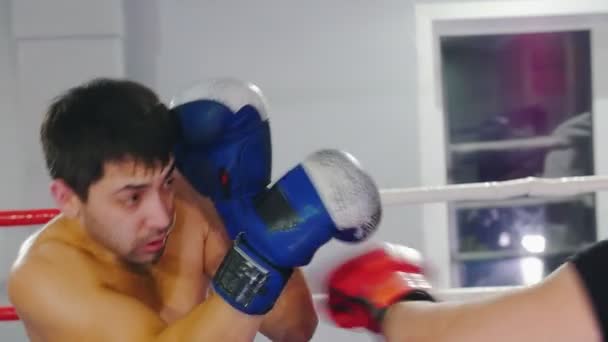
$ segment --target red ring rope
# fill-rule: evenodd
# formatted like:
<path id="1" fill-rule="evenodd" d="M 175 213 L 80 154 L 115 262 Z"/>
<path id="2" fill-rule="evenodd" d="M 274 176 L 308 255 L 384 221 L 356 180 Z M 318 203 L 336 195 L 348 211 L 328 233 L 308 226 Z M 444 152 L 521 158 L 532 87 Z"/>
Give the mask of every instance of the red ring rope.
<path id="1" fill-rule="evenodd" d="M 33 210 L 20 210 L 0 211 L 0 227 L 21 226 L 44 224 L 46 223 L 58 214 L 59 214 L 59 210 L 55 209 L 35 209 Z"/>
<path id="2" fill-rule="evenodd" d="M 19 318 L 14 308 L 12 307 L 0 307 L 0 321 L 14 321 L 19 320 Z"/>
<path id="3" fill-rule="evenodd" d="M 0 227 L 9 228 L 13 228 L 17 226 L 25 226 L 42 224 L 46 223 L 59 214 L 59 210 L 55 209 L 34 209 L 32 210 L 18 210 L 0 211 Z M 14 308 L 9 306 L 4 307 L 0 306 L 0 321 L 17 321 L 19 318 Z"/>

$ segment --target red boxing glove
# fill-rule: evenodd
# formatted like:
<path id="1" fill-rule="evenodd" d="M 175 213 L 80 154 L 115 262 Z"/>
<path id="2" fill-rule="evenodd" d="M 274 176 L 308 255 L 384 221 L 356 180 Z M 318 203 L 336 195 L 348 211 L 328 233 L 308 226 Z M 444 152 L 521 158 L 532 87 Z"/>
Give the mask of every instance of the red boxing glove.
<path id="1" fill-rule="evenodd" d="M 384 313 L 391 304 L 405 300 L 422 300 L 435 301 L 427 292 L 430 287 L 422 272 L 419 253 L 415 250 L 402 246 L 390 244 L 375 249 L 346 262 L 333 271 L 328 279 L 328 307 L 330 316 L 339 327 L 346 328 L 354 328 L 363 327 L 377 333 L 381 331 L 381 323 Z"/>

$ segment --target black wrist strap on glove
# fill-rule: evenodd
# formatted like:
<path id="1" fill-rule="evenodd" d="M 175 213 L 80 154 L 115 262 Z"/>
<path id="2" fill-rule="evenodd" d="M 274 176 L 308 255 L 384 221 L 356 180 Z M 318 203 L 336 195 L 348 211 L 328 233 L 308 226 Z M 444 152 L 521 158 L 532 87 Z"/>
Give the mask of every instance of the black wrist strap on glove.
<path id="1" fill-rule="evenodd" d="M 289 268 L 281 268 L 271 263 L 254 250 L 246 241 L 243 234 L 239 234 L 232 247 L 222 262 L 213 279 L 214 291 L 221 296 L 230 304 L 238 310 L 247 314 L 255 315 L 264 314 L 271 310 L 291 275 L 294 269 Z"/>
<path id="2" fill-rule="evenodd" d="M 406 301 L 424 301 L 437 302 L 428 292 L 421 290 L 415 290 L 408 293 L 404 296 L 398 300 L 393 303 L 393 304 Z M 372 316 L 377 323 L 381 326 L 387 311 L 391 307 L 389 306 L 382 308 L 375 308 L 370 312 L 372 312 Z"/>

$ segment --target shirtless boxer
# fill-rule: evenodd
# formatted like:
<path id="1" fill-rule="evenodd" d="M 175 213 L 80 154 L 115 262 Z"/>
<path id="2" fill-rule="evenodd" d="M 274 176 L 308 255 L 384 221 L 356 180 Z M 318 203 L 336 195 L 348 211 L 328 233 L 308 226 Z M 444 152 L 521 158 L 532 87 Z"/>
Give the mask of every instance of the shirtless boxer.
<path id="1" fill-rule="evenodd" d="M 32 341 L 251 341 L 259 330 L 273 340 L 309 340 L 314 332 L 317 320 L 306 284 L 297 268 L 308 263 L 317 249 L 341 229 L 370 224 L 359 216 L 346 227 L 343 220 L 330 211 L 334 200 L 323 189 L 317 194 L 315 186 L 334 174 L 363 172 L 346 155 L 334 152 L 328 154 L 343 163 L 326 166 L 323 153 L 314 155 L 290 171 L 254 201 L 234 199 L 242 217 L 231 218 L 232 230 L 246 230 L 232 243 L 212 201 L 198 192 L 176 170 L 173 149 L 179 135 L 175 115 L 159 105 L 157 97 L 148 89 L 131 81 L 97 80 L 70 90 L 52 104 L 43 123 L 41 134 L 45 156 L 52 179 L 51 192 L 62 213 L 24 243 L 9 277 L 9 295 Z M 277 208 L 271 222 L 259 213 L 269 212 L 267 198 L 275 198 L 282 193 L 283 204 L 305 203 L 310 215 L 303 217 L 298 206 L 284 214 Z M 365 193 L 353 200 L 376 201 L 378 196 L 376 188 L 366 199 Z M 302 199 L 287 191 L 293 187 L 312 195 Z M 288 232 L 282 225 L 285 219 L 290 223 Z M 369 182 L 366 177 L 355 182 Z M 362 215 L 377 216 L 370 212 Z"/>

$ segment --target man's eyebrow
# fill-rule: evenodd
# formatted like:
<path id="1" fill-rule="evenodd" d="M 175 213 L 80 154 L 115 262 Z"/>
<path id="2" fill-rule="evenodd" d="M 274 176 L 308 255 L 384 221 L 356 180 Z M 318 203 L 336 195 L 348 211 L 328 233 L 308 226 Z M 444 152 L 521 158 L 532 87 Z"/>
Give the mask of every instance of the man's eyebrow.
<path id="1" fill-rule="evenodd" d="M 150 183 L 143 183 L 139 184 L 135 183 L 136 184 L 128 184 L 120 188 L 113 193 L 119 193 L 127 190 L 134 191 L 146 189 L 148 187 L 150 187 Z M 165 172 L 166 173 L 163 179 L 165 181 L 170 178 L 173 174 L 176 167 L 176 164 L 174 160 L 167 168 Z"/>
<path id="2" fill-rule="evenodd" d="M 146 188 L 150 186 L 150 184 L 146 183 L 142 183 L 144 184 L 128 184 L 122 187 L 114 192 L 115 194 L 118 193 L 128 190 L 133 191 L 141 190 Z"/>

